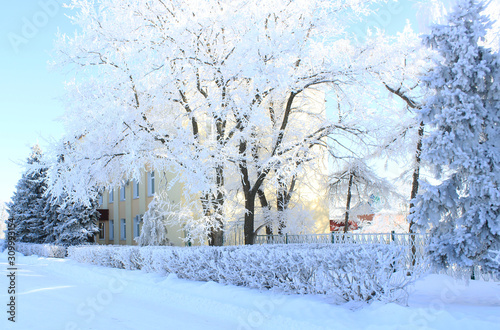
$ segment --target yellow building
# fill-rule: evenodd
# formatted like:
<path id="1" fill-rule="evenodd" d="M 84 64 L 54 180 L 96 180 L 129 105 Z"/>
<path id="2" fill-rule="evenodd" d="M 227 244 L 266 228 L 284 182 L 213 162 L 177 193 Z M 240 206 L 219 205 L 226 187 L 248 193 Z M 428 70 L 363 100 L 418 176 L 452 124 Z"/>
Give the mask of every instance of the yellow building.
<path id="1" fill-rule="evenodd" d="M 147 210 L 150 203 L 153 199 L 154 193 L 160 190 L 166 190 L 167 184 L 172 179 L 171 175 L 154 171 L 143 173 L 140 181 L 129 181 L 122 186 L 114 188 L 111 191 L 107 190 L 101 195 L 99 202 L 99 211 L 101 214 L 99 225 L 100 232 L 97 238 L 97 242 L 101 244 L 130 245 L 137 245 L 135 238 L 139 236 L 142 228 L 142 217 Z M 177 246 L 184 246 L 187 244 L 183 240 L 185 234 L 179 226 L 170 226 L 168 231 L 167 236 L 171 244 Z M 181 201 L 181 184 L 176 184 L 168 190 L 168 197 L 172 202 L 177 203 Z"/>

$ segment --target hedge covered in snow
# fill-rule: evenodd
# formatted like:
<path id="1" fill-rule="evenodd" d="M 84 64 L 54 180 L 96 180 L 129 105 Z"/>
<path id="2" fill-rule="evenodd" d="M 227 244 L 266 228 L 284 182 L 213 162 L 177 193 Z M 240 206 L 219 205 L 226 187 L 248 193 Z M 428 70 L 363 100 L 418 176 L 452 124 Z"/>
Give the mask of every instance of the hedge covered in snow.
<path id="1" fill-rule="evenodd" d="M 180 278 L 201 281 L 210 281 L 259 289 L 271 289 L 286 293 L 311 294 L 324 294 L 345 301 L 401 301 L 407 298 L 406 286 L 412 281 L 405 273 L 402 247 L 392 245 L 358 244 L 331 244 L 299 245 L 277 245 L 210 247 L 147 247 L 115 246 L 76 246 L 67 248 L 69 257 L 79 262 L 125 269 L 141 269 L 147 272 L 156 272 L 166 274 L 175 274 Z"/>
<path id="2" fill-rule="evenodd" d="M 15 242 L 15 250 L 27 256 L 30 255 L 37 255 L 42 257 L 46 257 L 63 258 L 67 255 L 66 247 L 48 244 L 37 244 L 31 243 Z"/>

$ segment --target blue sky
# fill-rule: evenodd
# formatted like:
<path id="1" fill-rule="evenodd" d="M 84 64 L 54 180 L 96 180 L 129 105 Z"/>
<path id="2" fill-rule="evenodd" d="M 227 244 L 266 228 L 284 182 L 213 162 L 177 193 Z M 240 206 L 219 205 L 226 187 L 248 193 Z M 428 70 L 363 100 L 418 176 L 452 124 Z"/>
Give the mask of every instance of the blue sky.
<path id="1" fill-rule="evenodd" d="M 38 142 L 42 147 L 47 145 L 47 139 L 61 137 L 63 131 L 62 124 L 55 120 L 63 114 L 63 107 L 57 99 L 62 95 L 64 77 L 56 72 L 49 72 L 47 64 L 55 35 L 59 26 L 63 31 L 72 32 L 74 28 L 65 16 L 68 11 L 61 6 L 61 0 L 24 1 L 3 1 L 0 13 L 0 112 L 0 201 L 7 201 L 11 197 L 22 172 L 21 164 L 28 156 L 32 145 Z"/>
<path id="2" fill-rule="evenodd" d="M 62 7 L 63 0 L 24 0 L 20 1 L 3 1 L 0 13 L 0 115 L 0 201 L 9 201 L 23 170 L 22 164 L 29 154 L 31 145 L 39 143 L 43 150 L 50 140 L 60 138 L 63 133 L 63 125 L 56 120 L 61 117 L 64 111 L 61 102 L 57 100 L 64 94 L 63 82 L 71 77 L 64 77 L 58 72 L 49 72 L 47 62 L 50 58 L 49 54 L 53 47 L 53 40 L 58 29 L 62 32 L 70 34 L 76 29 L 65 15 L 69 11 Z M 415 19 L 415 10 L 412 9 L 410 0 L 400 0 L 399 4 L 387 4 L 380 7 L 379 14 L 373 16 L 359 26 L 359 33 L 369 26 L 378 26 L 392 33 L 402 30 L 407 18 Z"/>

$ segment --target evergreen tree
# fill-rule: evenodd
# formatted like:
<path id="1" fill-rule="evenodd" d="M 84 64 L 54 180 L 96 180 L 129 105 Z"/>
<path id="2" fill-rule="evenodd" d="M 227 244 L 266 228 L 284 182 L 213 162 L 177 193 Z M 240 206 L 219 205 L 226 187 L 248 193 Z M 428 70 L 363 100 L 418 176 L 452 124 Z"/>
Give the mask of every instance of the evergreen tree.
<path id="1" fill-rule="evenodd" d="M 61 204 L 64 199 L 60 197 L 58 198 L 54 198 L 51 196 L 46 196 L 45 199 L 45 206 L 43 210 L 42 216 L 44 220 L 44 225 L 43 229 L 46 234 L 45 243 L 52 244 L 56 242 L 58 238 L 58 234 L 56 229 L 59 224 L 59 220 L 60 208 Z"/>
<path id="2" fill-rule="evenodd" d="M 434 167 L 440 183 L 436 185 L 424 184 L 424 193 L 416 198 L 416 205 L 413 219 L 421 229 L 430 229 L 431 239 L 428 251 L 433 261 L 439 266 L 445 267 L 455 263 L 461 266 L 479 265 L 490 271 L 500 272 L 498 264 L 494 264 L 488 256 L 489 251 L 500 250 L 500 57 L 481 45 L 490 22 L 481 13 L 484 5 L 473 0 L 466 0 L 460 2 L 448 17 L 448 24 L 433 26 L 430 35 L 424 37 L 424 44 L 433 48 L 441 55 L 441 60 L 423 81 L 435 93 L 423 108 L 421 114 L 423 121 L 432 127 L 429 137 L 425 139 L 422 157 Z"/>
<path id="3" fill-rule="evenodd" d="M 98 225 L 99 215 L 97 211 L 98 201 L 96 200 L 90 200 L 88 205 L 81 203 L 63 204 L 58 206 L 57 211 L 57 222 L 53 228 L 55 236 L 54 244 L 58 245 L 69 246 L 90 243 L 94 243 L 94 237 L 99 231 Z"/>
<path id="4" fill-rule="evenodd" d="M 65 200 L 67 196 L 60 196 L 56 198 L 46 193 L 47 183 L 47 171 L 42 162 L 42 152 L 39 146 L 35 145 L 30 156 L 27 161 L 27 169 L 17 184 L 15 193 L 9 206 L 9 218 L 13 219 L 15 226 L 15 236 L 17 241 L 32 243 L 49 243 L 61 245 L 74 245 L 92 242 L 95 234 L 98 233 L 98 223 L 97 200 L 89 201 L 88 206 L 83 204 L 66 204 Z"/>
<path id="5" fill-rule="evenodd" d="M 41 158 L 42 160 L 42 152 L 39 146 L 37 144 L 32 148 L 32 152 L 27 161 L 28 168 L 16 185 L 16 190 L 9 206 L 9 218 L 13 219 L 15 226 L 15 236 L 17 241 L 36 243 L 44 243 L 46 235 L 43 229 L 44 225 L 43 211 L 45 198 L 43 196 L 46 190 L 46 184 L 45 180 L 47 170 L 42 167 Z"/>
<path id="6" fill-rule="evenodd" d="M 43 216 L 45 220 L 44 230 L 47 234 L 45 242 L 48 243 L 56 243 L 58 240 L 60 232 L 57 228 L 62 225 L 60 218 L 61 213 L 65 213 L 68 212 L 61 207 L 68 196 L 65 192 L 59 196 L 52 196 L 50 193 L 47 197 L 45 207 L 43 211 L 44 212 Z M 60 163 L 64 161 L 64 156 L 59 154 L 58 161 Z"/>

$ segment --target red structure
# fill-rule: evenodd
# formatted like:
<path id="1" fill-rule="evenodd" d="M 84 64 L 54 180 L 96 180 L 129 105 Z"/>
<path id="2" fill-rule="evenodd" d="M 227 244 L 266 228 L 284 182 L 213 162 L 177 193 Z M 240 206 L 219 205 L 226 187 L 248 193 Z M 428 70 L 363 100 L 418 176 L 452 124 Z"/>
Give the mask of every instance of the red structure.
<path id="1" fill-rule="evenodd" d="M 358 223 L 372 221 L 374 217 L 374 214 L 368 214 L 364 215 L 357 215 L 358 221 L 354 221 L 350 220 L 348 222 L 348 231 L 356 230 L 359 228 Z M 342 219 L 336 219 L 334 220 L 330 220 L 330 231 L 332 232 L 343 231 L 344 225 L 344 220 Z"/>

